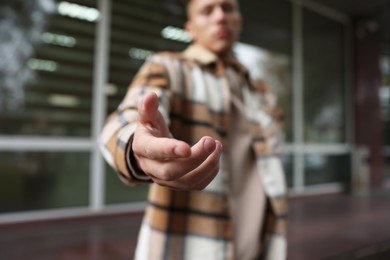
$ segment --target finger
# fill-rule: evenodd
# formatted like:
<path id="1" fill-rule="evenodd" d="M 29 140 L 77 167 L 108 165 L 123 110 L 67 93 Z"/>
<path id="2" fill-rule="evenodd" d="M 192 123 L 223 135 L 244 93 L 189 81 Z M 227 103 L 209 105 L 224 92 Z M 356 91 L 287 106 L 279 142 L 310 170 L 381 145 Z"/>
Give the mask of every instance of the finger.
<path id="1" fill-rule="evenodd" d="M 219 172 L 219 163 L 210 173 L 210 174 L 205 177 L 200 183 L 195 186 L 194 187 L 195 190 L 201 190 L 205 189 L 216 176 Z"/>
<path id="2" fill-rule="evenodd" d="M 138 106 L 138 111 L 140 116 L 139 118 L 139 122 L 143 124 L 151 123 L 155 121 L 157 117 L 159 102 L 157 95 L 153 92 L 145 95 L 145 96 Z"/>
<path id="3" fill-rule="evenodd" d="M 168 187 L 172 189 L 181 190 L 201 190 L 205 188 L 215 177 L 219 171 L 219 164 L 222 147 L 223 146 L 219 143 L 214 151 L 199 167 L 195 169 L 191 172 L 176 180 L 172 181 L 168 181 L 159 179 L 153 176 L 153 181 L 160 185 Z"/>
<path id="4" fill-rule="evenodd" d="M 215 156 L 219 157 L 221 148 L 219 144 L 217 150 L 217 142 L 210 137 L 203 137 L 200 141 L 191 148 L 191 155 L 187 158 L 182 159 L 182 158 L 172 160 L 164 162 L 155 162 L 151 161 L 144 165 L 148 172 L 158 179 L 165 181 L 174 181 L 189 173 L 204 163 L 210 155 L 214 154 L 211 158 Z"/>
<path id="5" fill-rule="evenodd" d="M 215 150 L 201 165 L 191 172 L 181 178 L 186 180 L 184 181 L 191 186 L 191 189 L 197 190 L 201 190 L 205 188 L 215 177 L 218 173 L 220 168 L 220 158 L 222 151 L 222 144 L 217 141 L 217 146 Z"/>
<path id="6" fill-rule="evenodd" d="M 188 158 L 191 154 L 191 150 L 190 146 L 186 143 L 177 139 L 161 137 L 156 137 L 146 132 L 145 133 L 136 135 L 133 142 L 133 151 L 136 157 L 143 157 L 152 160 L 164 161 L 172 159 L 183 158 Z"/>
<path id="7" fill-rule="evenodd" d="M 145 95 L 145 96 L 138 106 L 139 118 L 138 122 L 150 131 L 154 136 L 165 137 L 170 137 L 170 132 L 168 126 L 166 123 L 164 118 L 158 109 L 159 107 L 159 100 L 157 95 L 153 92 L 152 92 Z"/>

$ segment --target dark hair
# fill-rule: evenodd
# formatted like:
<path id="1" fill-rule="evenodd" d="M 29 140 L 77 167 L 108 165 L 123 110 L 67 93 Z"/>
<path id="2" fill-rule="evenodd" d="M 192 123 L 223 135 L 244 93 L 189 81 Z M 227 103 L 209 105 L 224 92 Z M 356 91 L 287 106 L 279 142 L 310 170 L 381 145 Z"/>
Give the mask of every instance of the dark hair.
<path id="1" fill-rule="evenodd" d="M 187 8 L 190 3 L 191 2 L 194 0 L 180 0 L 181 3 L 185 9 Z"/>
<path id="2" fill-rule="evenodd" d="M 188 17 L 188 6 L 192 0 L 181 0 L 179 1 L 183 8 L 187 17 Z"/>

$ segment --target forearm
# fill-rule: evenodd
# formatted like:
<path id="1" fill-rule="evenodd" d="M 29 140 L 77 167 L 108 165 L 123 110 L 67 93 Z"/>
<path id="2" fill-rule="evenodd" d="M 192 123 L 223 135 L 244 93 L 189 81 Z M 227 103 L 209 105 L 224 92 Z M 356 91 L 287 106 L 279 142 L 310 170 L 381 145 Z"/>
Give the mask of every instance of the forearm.
<path id="1" fill-rule="evenodd" d="M 126 96 L 115 112 L 110 115 L 104 127 L 99 140 L 100 148 L 105 159 L 118 174 L 121 180 L 126 184 L 132 186 L 144 182 L 149 182 L 150 178 L 143 173 L 138 167 L 132 155 L 131 145 L 133 136 L 138 123 L 139 115 L 137 108 L 138 104 L 144 97 L 148 93 L 153 92 L 157 94 L 162 101 L 159 109 L 162 114 L 166 114 L 169 109 L 169 101 L 167 93 L 160 88 L 152 87 L 131 87 Z"/>
<path id="2" fill-rule="evenodd" d="M 128 109 L 125 111 L 116 111 L 109 117 L 104 127 L 99 139 L 99 146 L 104 158 L 111 167 L 118 173 L 121 180 L 128 185 L 134 185 L 137 181 L 132 175 L 129 166 L 129 161 L 128 157 L 131 143 L 131 138 L 137 125 L 137 111 L 133 109 Z"/>

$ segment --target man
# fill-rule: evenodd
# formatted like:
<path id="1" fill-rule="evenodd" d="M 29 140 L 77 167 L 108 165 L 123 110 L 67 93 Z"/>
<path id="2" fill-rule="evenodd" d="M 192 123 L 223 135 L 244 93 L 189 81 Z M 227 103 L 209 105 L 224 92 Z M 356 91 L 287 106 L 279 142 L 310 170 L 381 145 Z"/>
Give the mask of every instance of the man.
<path id="1" fill-rule="evenodd" d="M 286 259 L 285 222 L 286 204 L 284 178 L 279 157 L 281 144 L 279 123 L 276 119 L 275 99 L 264 85 L 250 82 L 248 72 L 234 57 L 232 47 L 240 33 L 242 20 L 237 0 L 188 0 L 187 5 L 188 20 L 185 26 L 194 43 L 181 53 L 160 53 L 148 60 L 135 77 L 123 101 L 116 112 L 111 115 L 102 133 L 102 151 L 106 159 L 116 170 L 123 181 L 129 186 L 152 181 L 148 198 L 149 202 L 141 228 L 136 253 L 136 259 L 239 259 Z"/>

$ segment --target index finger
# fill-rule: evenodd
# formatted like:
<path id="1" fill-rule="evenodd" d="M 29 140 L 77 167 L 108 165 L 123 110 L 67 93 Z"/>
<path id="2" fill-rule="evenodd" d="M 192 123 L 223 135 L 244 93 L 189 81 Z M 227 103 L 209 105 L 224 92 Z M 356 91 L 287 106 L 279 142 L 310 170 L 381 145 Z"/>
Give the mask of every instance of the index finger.
<path id="1" fill-rule="evenodd" d="M 178 158 L 183 158 L 191 156 L 191 147 L 187 143 L 172 138 L 160 137 L 156 137 L 150 134 L 144 133 L 143 137 L 134 138 L 133 147 L 133 151 L 136 156 L 144 157 L 149 159 L 156 160 L 166 160 Z"/>
<path id="2" fill-rule="evenodd" d="M 146 94 L 145 96 L 138 106 L 138 110 L 140 115 L 139 121 L 142 123 L 148 123 L 153 122 L 156 120 L 159 103 L 157 95 L 153 92 Z"/>

